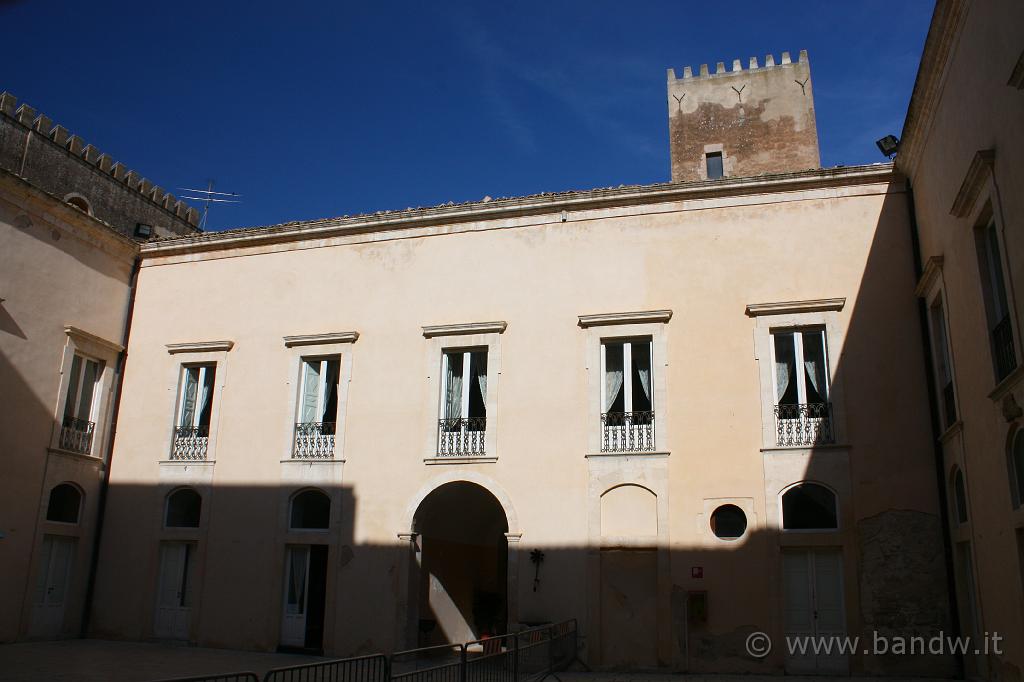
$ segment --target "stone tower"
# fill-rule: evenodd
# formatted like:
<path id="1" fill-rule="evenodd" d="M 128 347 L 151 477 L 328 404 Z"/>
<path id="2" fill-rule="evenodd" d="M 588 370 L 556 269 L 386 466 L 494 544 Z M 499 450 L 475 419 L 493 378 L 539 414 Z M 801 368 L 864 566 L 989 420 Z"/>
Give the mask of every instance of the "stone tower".
<path id="1" fill-rule="evenodd" d="M 685 67 L 682 78 L 677 78 L 674 69 L 668 69 L 668 106 L 672 181 L 678 182 L 807 170 L 820 168 L 820 161 L 808 54 L 803 50 L 795 64 L 787 51 L 782 53 L 780 63 L 776 64 L 773 55 L 767 55 L 764 66 L 759 66 L 756 57 L 750 58 L 748 69 L 743 69 L 740 59 L 734 60 L 731 71 L 727 71 L 723 62 L 719 62 L 713 75 L 703 63 L 696 77 L 689 66 Z"/>

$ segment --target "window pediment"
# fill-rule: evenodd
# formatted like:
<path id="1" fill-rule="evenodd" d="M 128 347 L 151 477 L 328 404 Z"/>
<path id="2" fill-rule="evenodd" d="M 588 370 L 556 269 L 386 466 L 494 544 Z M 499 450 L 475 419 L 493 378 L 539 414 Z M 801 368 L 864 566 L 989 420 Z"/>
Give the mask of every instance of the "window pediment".
<path id="1" fill-rule="evenodd" d="M 748 304 L 746 308 L 746 314 L 751 317 L 755 317 L 767 315 L 776 315 L 833 311 L 841 311 L 845 305 L 845 297 L 838 298 L 816 299 L 811 300 Z"/>
<path id="2" fill-rule="evenodd" d="M 659 310 L 582 315 L 578 317 L 578 325 L 582 328 L 617 325 L 652 323 L 666 323 L 671 319 L 673 312 L 668 309 Z"/>

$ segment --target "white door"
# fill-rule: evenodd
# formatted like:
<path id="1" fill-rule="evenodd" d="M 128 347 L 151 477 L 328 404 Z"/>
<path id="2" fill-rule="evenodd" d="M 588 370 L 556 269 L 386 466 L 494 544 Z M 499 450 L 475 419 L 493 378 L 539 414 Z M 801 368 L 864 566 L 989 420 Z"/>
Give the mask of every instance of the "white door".
<path id="1" fill-rule="evenodd" d="M 801 550 L 783 552 L 783 572 L 785 603 L 784 614 L 787 659 L 786 668 L 790 674 L 811 673 L 847 674 L 847 656 L 839 650 L 845 633 L 845 614 L 842 583 L 841 552 L 834 550 Z M 793 646 L 798 642 L 804 643 L 807 647 Z"/>
<path id="2" fill-rule="evenodd" d="M 192 585 L 193 547 L 192 543 L 173 542 L 161 544 L 160 579 L 154 634 L 158 637 L 163 638 L 187 640 L 189 636 L 192 596 Z"/>
<path id="3" fill-rule="evenodd" d="M 281 640 L 281 645 L 301 647 L 305 646 L 306 618 L 308 607 L 308 589 L 310 550 L 309 546 L 288 547 L 286 558 L 286 581 L 284 589 L 284 603 Z"/>
<path id="4" fill-rule="evenodd" d="M 71 567 L 75 552 L 76 539 L 48 535 L 43 538 L 35 586 L 30 635 L 34 637 L 54 637 L 60 634 L 63 626 L 64 612 Z"/>

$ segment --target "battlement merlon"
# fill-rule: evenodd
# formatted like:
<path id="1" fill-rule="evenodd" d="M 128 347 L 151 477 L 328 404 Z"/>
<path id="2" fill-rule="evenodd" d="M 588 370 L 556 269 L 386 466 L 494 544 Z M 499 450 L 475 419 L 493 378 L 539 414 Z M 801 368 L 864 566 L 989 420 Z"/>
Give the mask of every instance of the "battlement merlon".
<path id="1" fill-rule="evenodd" d="M 667 79 L 670 84 L 680 80 L 711 78 L 726 76 L 730 76 L 739 72 L 748 71 L 763 71 L 767 69 L 782 68 L 796 64 L 809 64 L 807 50 L 799 50 L 797 63 L 791 60 L 790 52 L 786 51 L 782 52 L 779 63 L 776 63 L 774 54 L 765 55 L 764 66 L 759 66 L 758 56 L 749 57 L 748 66 L 745 70 L 740 59 L 732 60 L 732 70 L 727 70 L 724 62 L 717 62 L 715 72 L 711 73 L 707 64 L 701 64 L 698 69 L 698 75 L 694 76 L 692 68 L 688 66 L 683 67 L 683 74 L 681 78 L 677 77 L 675 69 L 670 67 L 667 71 Z"/>
<path id="2" fill-rule="evenodd" d="M 124 166 L 68 130 L 54 123 L 50 118 L 24 103 L 18 105 L 16 97 L 7 91 L 0 92 L 0 116 L 6 116 L 65 150 L 83 162 L 127 186 L 155 205 L 171 213 L 176 219 L 185 221 L 194 227 L 199 224 L 199 213 L 197 209 L 158 188 L 154 188 L 152 184 Z"/>

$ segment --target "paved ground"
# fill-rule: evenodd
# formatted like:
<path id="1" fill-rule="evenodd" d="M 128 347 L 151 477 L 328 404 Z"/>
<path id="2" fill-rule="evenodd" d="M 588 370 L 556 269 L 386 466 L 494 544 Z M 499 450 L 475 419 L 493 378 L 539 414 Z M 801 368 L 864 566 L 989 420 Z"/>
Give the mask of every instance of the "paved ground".
<path id="1" fill-rule="evenodd" d="M 49 642 L 34 642 L 0 645 L 0 680 L 5 682 L 146 682 L 204 674 L 250 671 L 261 677 L 268 669 L 321 660 L 314 657 L 287 654 L 259 653 L 164 644 L 75 639 Z M 742 675 L 683 675 L 664 673 L 561 672 L 557 674 L 560 682 L 780 682 L 780 676 Z M 842 678 L 844 682 L 894 682 L 903 678 Z M 799 682 L 836 682 L 837 678 L 798 677 Z M 930 682 L 921 677 L 912 682 Z"/>
<path id="2" fill-rule="evenodd" d="M 213 673 L 249 671 L 262 675 L 271 668 L 293 665 L 318 660 L 312 657 L 288 654 L 258 653 L 162 644 L 75 639 L 49 642 L 30 642 L 0 645 L 0 679 L 5 682 L 139 682 Z"/>

